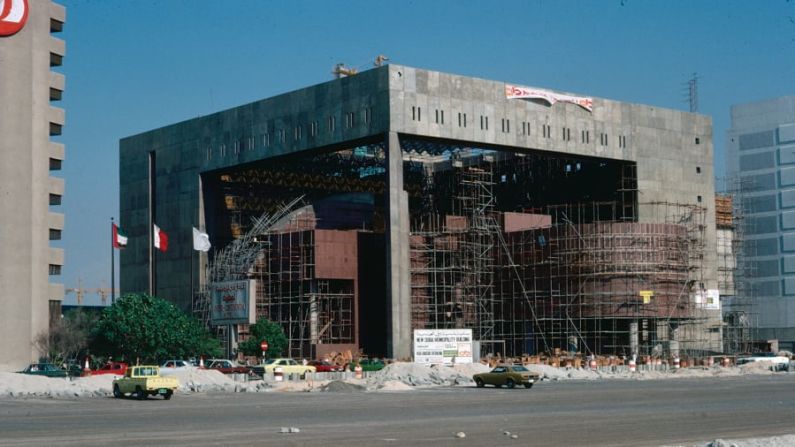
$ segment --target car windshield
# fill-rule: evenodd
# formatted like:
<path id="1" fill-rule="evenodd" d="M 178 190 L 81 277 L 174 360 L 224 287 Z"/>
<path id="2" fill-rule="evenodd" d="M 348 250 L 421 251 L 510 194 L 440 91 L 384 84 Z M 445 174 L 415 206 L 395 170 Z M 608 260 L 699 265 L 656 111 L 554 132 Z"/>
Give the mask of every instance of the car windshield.
<path id="1" fill-rule="evenodd" d="M 264 361 L 263 364 L 267 365 L 272 364 L 275 362 L 275 359 L 268 359 Z"/>

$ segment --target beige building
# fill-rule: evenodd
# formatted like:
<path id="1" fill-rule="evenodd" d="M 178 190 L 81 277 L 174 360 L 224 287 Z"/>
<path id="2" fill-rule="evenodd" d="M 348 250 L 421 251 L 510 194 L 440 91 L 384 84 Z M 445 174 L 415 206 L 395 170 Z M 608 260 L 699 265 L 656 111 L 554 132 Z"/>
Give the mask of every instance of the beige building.
<path id="1" fill-rule="evenodd" d="M 64 179 L 55 176 L 64 158 L 64 146 L 51 141 L 51 136 L 60 135 L 64 124 L 64 110 L 55 106 L 64 89 L 64 76 L 50 69 L 61 65 L 65 52 L 65 42 L 54 36 L 63 29 L 66 8 L 44 0 L 5 0 L 6 8 L 0 8 L 0 146 L 0 246 L 4 248 L 0 252 L 0 370 L 16 369 L 39 356 L 32 343 L 37 334 L 48 331 L 50 319 L 60 317 L 60 304 L 64 294 L 63 285 L 56 283 L 64 261 L 63 249 L 50 247 L 50 240 L 60 240 L 64 222 L 64 215 L 53 211 L 59 208 L 64 189 Z"/>

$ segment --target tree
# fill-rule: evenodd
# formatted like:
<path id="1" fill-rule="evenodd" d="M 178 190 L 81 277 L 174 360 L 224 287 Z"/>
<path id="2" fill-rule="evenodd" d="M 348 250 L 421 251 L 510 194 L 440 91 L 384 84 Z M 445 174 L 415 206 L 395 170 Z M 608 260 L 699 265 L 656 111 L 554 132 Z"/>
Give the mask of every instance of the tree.
<path id="1" fill-rule="evenodd" d="M 96 316 L 79 309 L 65 315 L 54 323 L 49 329 L 38 334 L 33 341 L 34 345 L 41 355 L 54 363 L 59 364 L 76 357 L 88 348 L 91 329 L 96 321 Z"/>
<path id="2" fill-rule="evenodd" d="M 111 306 L 103 311 L 102 315 L 94 330 L 95 340 L 93 347 L 98 353 L 117 357 L 122 356 L 131 361 L 138 359 L 145 361 L 158 361 L 169 358 L 187 358 L 199 355 L 206 355 L 214 357 L 222 355 L 219 341 L 214 337 L 194 319 L 163 299 L 143 294 L 129 294 L 120 298 Z"/>
<path id="3" fill-rule="evenodd" d="M 265 319 L 260 319 L 253 325 L 249 329 L 250 334 L 249 338 L 238 345 L 238 349 L 246 355 L 251 356 L 259 356 L 261 353 L 260 343 L 266 340 L 269 346 L 265 356 L 267 358 L 272 358 L 281 356 L 288 346 L 288 341 L 280 325 Z"/>

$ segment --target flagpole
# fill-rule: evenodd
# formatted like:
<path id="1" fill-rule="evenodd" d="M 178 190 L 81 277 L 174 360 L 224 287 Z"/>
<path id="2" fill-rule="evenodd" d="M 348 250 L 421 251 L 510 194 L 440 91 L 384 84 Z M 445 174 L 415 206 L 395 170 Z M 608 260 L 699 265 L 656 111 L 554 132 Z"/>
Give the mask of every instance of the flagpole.
<path id="1" fill-rule="evenodd" d="M 112 235 L 111 252 L 111 305 L 115 304 L 115 260 L 114 245 L 115 241 L 113 239 L 114 235 L 113 234 L 114 217 L 111 217 L 111 225 L 112 223 L 111 231 Z"/>

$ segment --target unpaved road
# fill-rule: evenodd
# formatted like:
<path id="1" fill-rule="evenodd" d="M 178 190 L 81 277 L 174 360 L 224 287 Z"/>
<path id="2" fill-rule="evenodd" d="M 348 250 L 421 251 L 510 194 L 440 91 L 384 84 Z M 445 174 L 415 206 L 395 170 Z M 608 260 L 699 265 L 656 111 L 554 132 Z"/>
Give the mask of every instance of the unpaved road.
<path id="1" fill-rule="evenodd" d="M 645 381 L 544 382 L 529 390 L 454 388 L 386 393 L 288 393 L 176 395 L 170 402 L 153 397 L 145 401 L 92 398 L 69 400 L 37 399 L 0 399 L 0 445 L 274 445 L 499 445 L 503 444 L 545 446 L 649 446 L 691 444 L 718 438 L 748 438 L 795 433 L 795 374 L 784 373 L 774 376 L 753 376 L 734 378 Z M 279 434 L 280 427 L 298 427 L 301 433 Z M 517 433 L 519 439 L 509 439 L 503 432 Z M 465 439 L 455 439 L 455 432 L 466 432 Z"/>

